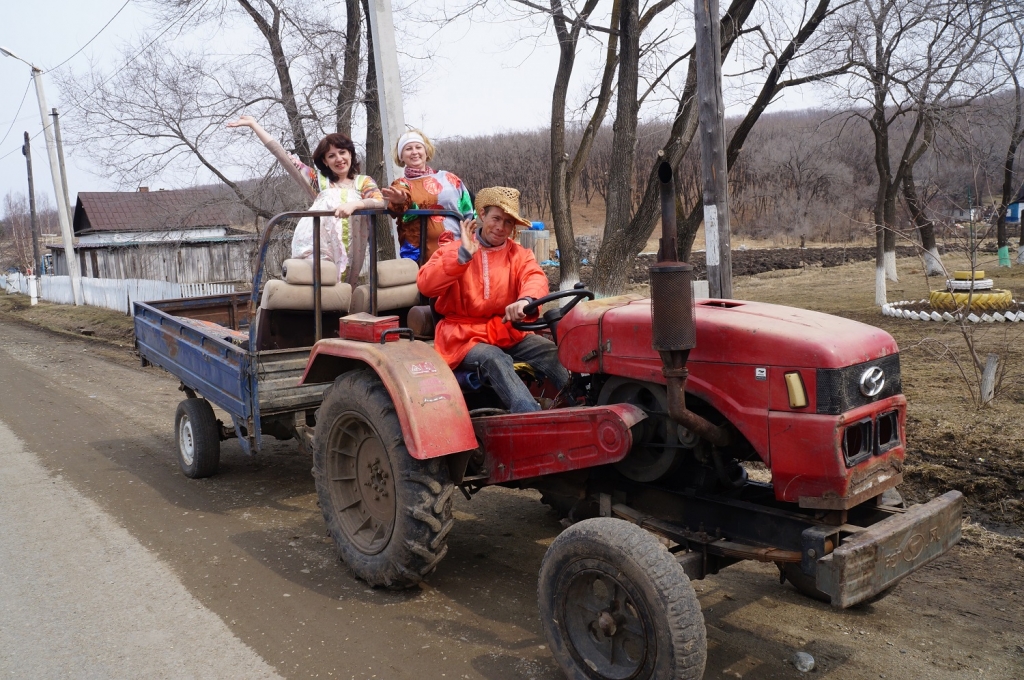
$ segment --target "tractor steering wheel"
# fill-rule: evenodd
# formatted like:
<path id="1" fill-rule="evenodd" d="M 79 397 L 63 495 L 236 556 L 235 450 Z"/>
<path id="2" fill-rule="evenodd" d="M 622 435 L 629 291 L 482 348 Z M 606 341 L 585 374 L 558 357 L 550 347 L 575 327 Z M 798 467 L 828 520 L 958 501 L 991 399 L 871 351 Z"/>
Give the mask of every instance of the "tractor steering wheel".
<path id="1" fill-rule="evenodd" d="M 528 316 L 534 314 L 546 303 L 567 297 L 575 298 L 564 306 L 552 309 L 544 313 L 538 320 L 530 322 L 521 321 L 517 322 L 510 322 L 513 328 L 524 331 L 533 331 L 550 329 L 554 336 L 559 321 L 584 298 L 591 300 L 595 299 L 595 294 L 582 288 L 583 284 L 578 284 L 574 289 L 555 292 L 535 300 L 526 306 L 523 311 Z"/>

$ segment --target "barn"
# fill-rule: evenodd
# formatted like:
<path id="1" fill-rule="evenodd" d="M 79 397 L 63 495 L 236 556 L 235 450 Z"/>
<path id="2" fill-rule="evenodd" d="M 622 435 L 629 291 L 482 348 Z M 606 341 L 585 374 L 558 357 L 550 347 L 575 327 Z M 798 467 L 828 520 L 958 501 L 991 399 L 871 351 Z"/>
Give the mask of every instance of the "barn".
<path id="1" fill-rule="evenodd" d="M 256 234 L 234 225 L 239 225 L 245 217 L 234 202 L 222 192 L 209 188 L 151 191 L 142 188 L 136 192 L 82 192 L 78 194 L 73 221 L 76 254 L 82 277 L 122 279 L 147 279 L 180 283 L 247 282 L 252 279 L 252 264 L 257 247 Z M 50 245 L 57 275 L 67 275 L 67 264 L 63 244 Z"/>

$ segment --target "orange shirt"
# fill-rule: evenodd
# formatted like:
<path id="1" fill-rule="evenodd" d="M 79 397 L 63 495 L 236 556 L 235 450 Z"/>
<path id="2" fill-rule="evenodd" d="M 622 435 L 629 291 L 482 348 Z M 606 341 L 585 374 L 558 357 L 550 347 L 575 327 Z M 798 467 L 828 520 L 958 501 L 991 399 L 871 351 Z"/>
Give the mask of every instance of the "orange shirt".
<path id="1" fill-rule="evenodd" d="M 502 246 L 487 248 L 481 246 L 468 263 L 459 265 L 458 254 L 461 242 L 455 241 L 443 244 L 418 272 L 417 285 L 423 295 L 437 298 L 435 308 L 444 318 L 435 328 L 435 348 L 452 369 L 457 366 L 476 343 L 485 342 L 504 348 L 514 346 L 529 333 L 513 329 L 510 323 L 500 321 L 508 305 L 525 297 L 539 298 L 549 294 L 549 284 L 546 276 L 536 261 L 533 252 L 508 239 Z"/>

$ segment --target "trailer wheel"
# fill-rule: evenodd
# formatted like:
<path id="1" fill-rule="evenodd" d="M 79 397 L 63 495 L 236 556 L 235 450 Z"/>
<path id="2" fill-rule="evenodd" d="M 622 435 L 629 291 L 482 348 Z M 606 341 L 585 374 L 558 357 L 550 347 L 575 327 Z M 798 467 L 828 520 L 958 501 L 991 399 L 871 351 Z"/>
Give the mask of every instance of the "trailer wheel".
<path id="1" fill-rule="evenodd" d="M 355 574 L 371 585 L 399 589 L 415 585 L 434 570 L 447 551 L 446 538 L 453 525 L 451 497 L 454 489 L 444 459 L 416 460 L 406 448 L 395 408 L 385 386 L 372 371 L 364 370 L 341 375 L 328 390 L 318 414 L 314 440 L 314 474 L 319 502 L 329 531 L 341 558 Z"/>
<path id="2" fill-rule="evenodd" d="M 187 477 L 194 478 L 208 477 L 215 474 L 219 465 L 220 449 L 220 440 L 218 424 L 211 405 L 204 398 L 189 398 L 180 402 L 177 408 L 175 422 L 175 440 L 180 468 Z"/>
<path id="3" fill-rule="evenodd" d="M 570 680 L 596 680 L 666 678 L 701 678 L 706 664 L 706 633 L 702 612 L 691 583 L 679 563 L 652 534 L 626 521 L 608 518 L 592 518 L 572 525 L 555 539 L 543 559 L 539 578 L 538 601 L 544 633 L 557 662 Z"/>

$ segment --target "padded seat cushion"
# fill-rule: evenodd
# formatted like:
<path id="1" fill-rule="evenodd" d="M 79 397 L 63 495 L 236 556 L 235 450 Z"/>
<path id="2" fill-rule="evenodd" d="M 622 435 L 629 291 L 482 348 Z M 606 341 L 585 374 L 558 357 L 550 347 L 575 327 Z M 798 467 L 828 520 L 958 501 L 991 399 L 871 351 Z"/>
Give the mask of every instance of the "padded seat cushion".
<path id="1" fill-rule="evenodd" d="M 434 337 L 435 321 L 432 309 L 429 305 L 412 306 L 408 313 L 407 320 L 407 326 L 414 331 L 414 335 L 418 338 L 429 339 Z"/>
<path id="2" fill-rule="evenodd" d="M 417 305 L 419 301 L 419 293 L 416 282 L 389 288 L 379 287 L 377 295 L 378 305 L 378 312 L 389 310 L 403 309 Z M 350 313 L 370 312 L 370 286 L 364 283 L 353 290 L 350 309 Z"/>
<path id="3" fill-rule="evenodd" d="M 416 283 L 418 271 L 418 265 L 414 260 L 407 258 L 398 258 L 400 259 L 379 261 L 377 267 L 377 280 L 379 289 L 401 286 Z"/>
<path id="4" fill-rule="evenodd" d="M 314 281 L 313 272 L 313 262 L 310 260 L 291 258 L 285 260 L 282 266 L 282 274 L 284 281 L 292 285 L 303 285 L 312 286 Z M 335 286 L 338 281 L 338 275 L 337 266 L 329 260 L 321 260 L 321 286 Z"/>
<path id="5" fill-rule="evenodd" d="M 270 280 L 265 284 L 260 307 L 269 310 L 314 310 L 314 289 L 312 285 L 292 285 L 282 280 Z M 322 311 L 348 311 L 353 298 L 351 286 L 347 283 L 337 283 L 337 285 L 321 287 Z"/>

